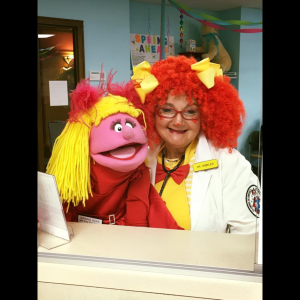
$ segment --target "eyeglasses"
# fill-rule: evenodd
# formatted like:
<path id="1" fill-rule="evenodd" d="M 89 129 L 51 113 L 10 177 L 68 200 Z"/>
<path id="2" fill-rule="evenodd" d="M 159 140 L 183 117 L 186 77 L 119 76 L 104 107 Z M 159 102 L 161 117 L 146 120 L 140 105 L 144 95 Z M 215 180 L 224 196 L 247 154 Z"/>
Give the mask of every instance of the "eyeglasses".
<path id="1" fill-rule="evenodd" d="M 176 110 L 172 108 L 166 107 L 157 107 L 156 110 L 157 115 L 164 118 L 172 118 L 176 117 L 179 112 L 184 120 L 195 120 L 199 118 L 199 111 L 196 109 L 191 109 L 180 111 Z"/>

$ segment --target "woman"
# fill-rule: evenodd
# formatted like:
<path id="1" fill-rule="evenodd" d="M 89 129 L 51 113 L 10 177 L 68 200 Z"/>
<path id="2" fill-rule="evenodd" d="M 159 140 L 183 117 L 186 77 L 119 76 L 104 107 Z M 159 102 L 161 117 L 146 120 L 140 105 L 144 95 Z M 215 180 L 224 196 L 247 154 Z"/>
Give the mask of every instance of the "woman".
<path id="1" fill-rule="evenodd" d="M 219 65 L 210 63 L 208 58 L 198 62 L 192 57 L 188 58 L 183 56 L 169 57 L 145 68 L 145 64 L 135 67 L 133 79 L 136 83 L 136 89 L 140 96 L 144 98 L 145 104 L 154 117 L 152 123 L 149 119 L 147 129 L 149 148 L 147 163 L 150 169 L 152 183 L 161 196 L 179 226 L 187 230 L 226 232 L 231 233 L 255 233 L 258 224 L 260 192 L 258 179 L 252 171 L 250 163 L 235 149 L 238 137 L 241 133 L 245 118 L 245 110 L 236 90 L 229 82 L 229 78 L 222 75 Z M 149 90 L 145 89 L 146 84 L 152 86 Z"/>

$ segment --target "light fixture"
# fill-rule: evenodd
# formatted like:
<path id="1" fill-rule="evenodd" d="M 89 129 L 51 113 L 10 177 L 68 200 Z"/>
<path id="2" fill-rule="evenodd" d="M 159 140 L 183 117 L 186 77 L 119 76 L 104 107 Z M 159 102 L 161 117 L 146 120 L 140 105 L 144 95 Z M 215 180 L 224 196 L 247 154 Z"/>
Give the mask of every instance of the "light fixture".
<path id="1" fill-rule="evenodd" d="M 69 65 L 72 59 L 73 60 L 74 59 L 74 55 L 70 55 L 66 56 L 63 56 L 63 60 L 67 63 L 68 67 Z"/>
<path id="2" fill-rule="evenodd" d="M 54 34 L 38 34 L 38 38 L 48 38 L 52 36 L 54 36 Z"/>

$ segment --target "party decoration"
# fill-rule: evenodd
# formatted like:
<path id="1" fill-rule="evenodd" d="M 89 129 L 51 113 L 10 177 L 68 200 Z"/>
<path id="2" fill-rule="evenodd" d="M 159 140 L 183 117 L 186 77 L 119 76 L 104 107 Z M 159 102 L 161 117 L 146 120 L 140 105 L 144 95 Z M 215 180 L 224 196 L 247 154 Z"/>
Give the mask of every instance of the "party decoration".
<path id="1" fill-rule="evenodd" d="M 218 33 L 216 29 L 206 25 L 202 24 L 201 28 L 202 42 L 202 46 L 200 47 L 196 47 L 196 52 L 200 52 L 205 54 L 202 54 L 202 58 L 209 58 L 211 62 L 217 63 L 220 64 L 221 68 L 223 72 L 227 72 L 230 70 L 232 63 L 231 57 L 225 48 L 218 36 Z"/>
<path id="2" fill-rule="evenodd" d="M 149 38 L 151 35 L 150 30 L 151 26 L 150 19 L 150 8 L 148 8 L 148 34 Z"/>
<path id="3" fill-rule="evenodd" d="M 170 47 L 169 42 L 169 16 L 168 14 L 167 21 L 167 50 L 169 53 L 169 45 Z"/>
<path id="4" fill-rule="evenodd" d="M 252 22 L 248 21 L 236 20 L 227 20 L 225 21 L 209 15 L 200 13 L 193 12 L 193 10 L 182 4 L 174 1 L 172 0 L 168 0 L 170 4 L 179 10 L 181 14 L 184 14 L 195 19 L 205 25 L 215 28 L 215 29 L 228 30 L 235 32 L 246 33 L 258 33 L 264 31 L 261 29 L 240 29 L 232 30 L 234 29 L 229 29 L 219 26 L 220 25 L 237 25 L 239 26 L 244 25 L 249 26 L 258 25 L 262 24 L 262 21 Z"/>
<path id="5" fill-rule="evenodd" d="M 59 50 L 56 50 L 55 52 L 45 57 L 41 58 L 38 59 L 42 61 L 49 58 L 53 56 L 59 52 Z"/>
<path id="6" fill-rule="evenodd" d="M 183 31 L 183 15 L 181 11 L 180 17 L 181 21 L 180 19 L 180 46 L 182 49 L 183 39 L 183 34 L 184 36 Z"/>
<path id="7" fill-rule="evenodd" d="M 54 48 L 56 46 L 51 46 L 53 47 L 48 47 L 44 49 L 39 49 L 39 56 L 46 54 L 48 52 Z"/>

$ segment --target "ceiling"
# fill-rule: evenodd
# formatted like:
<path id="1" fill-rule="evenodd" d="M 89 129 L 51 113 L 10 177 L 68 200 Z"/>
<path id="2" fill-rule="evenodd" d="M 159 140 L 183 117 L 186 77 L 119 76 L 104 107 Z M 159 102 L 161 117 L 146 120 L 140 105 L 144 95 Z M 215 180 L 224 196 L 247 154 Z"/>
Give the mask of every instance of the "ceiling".
<path id="1" fill-rule="evenodd" d="M 173 0 L 188 7 L 192 9 L 219 11 L 236 8 L 238 7 L 253 8 L 262 9 L 262 4 L 263 0 Z M 131 0 L 129 1 L 135 2 L 139 2 L 157 4 L 161 4 L 161 0 Z M 165 5 L 171 5 L 168 0 L 165 0 Z"/>

